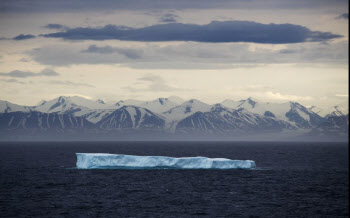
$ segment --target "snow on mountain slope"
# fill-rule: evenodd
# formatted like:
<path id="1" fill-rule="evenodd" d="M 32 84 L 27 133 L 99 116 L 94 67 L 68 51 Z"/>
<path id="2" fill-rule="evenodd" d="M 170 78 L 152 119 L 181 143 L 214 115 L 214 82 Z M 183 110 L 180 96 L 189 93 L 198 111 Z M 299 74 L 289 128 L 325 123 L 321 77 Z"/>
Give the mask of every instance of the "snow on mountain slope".
<path id="1" fill-rule="evenodd" d="M 168 100 L 177 104 L 178 105 L 179 105 L 185 102 L 185 100 L 177 96 L 171 96 L 167 98 Z"/>
<path id="2" fill-rule="evenodd" d="M 23 106 L 11 103 L 6 101 L 1 101 L 0 99 L 0 113 L 6 113 L 19 111 L 23 112 L 27 112 L 31 111 L 31 108 L 26 106 Z"/>
<path id="3" fill-rule="evenodd" d="M 151 102 L 147 102 L 136 100 L 128 99 L 130 100 L 120 101 L 115 104 L 107 104 L 101 100 L 94 101 L 80 97 L 75 96 L 73 97 L 66 97 L 62 96 L 55 99 L 48 101 L 44 101 L 39 105 L 32 108 L 38 111 L 50 113 L 55 112 L 67 114 L 71 114 L 75 116 L 80 116 L 85 118 L 93 123 L 97 123 L 102 119 L 110 114 L 117 109 L 126 105 L 136 105 L 143 104 L 148 107 L 154 111 L 160 111 L 162 112 L 176 105 L 175 103 L 170 102 L 165 99 L 159 99 Z"/>
<path id="4" fill-rule="evenodd" d="M 159 115 L 154 113 L 147 109 L 135 106 L 123 106 L 106 116 L 96 124 L 102 128 L 111 129 L 111 128 L 124 129 L 160 129 L 164 128 L 165 122 L 164 118 Z"/>
<path id="5" fill-rule="evenodd" d="M 182 103 L 183 104 L 179 105 L 174 107 L 169 110 L 162 113 L 162 115 L 166 118 L 168 122 L 177 121 L 178 121 L 197 112 L 205 112 L 210 111 L 211 107 L 211 106 L 198 100 L 194 99 Z"/>
<path id="6" fill-rule="evenodd" d="M 319 115 L 321 115 L 327 118 L 327 117 L 332 116 L 343 116 L 348 115 L 348 110 L 338 105 L 337 105 L 333 107 L 333 110 L 329 111 L 328 114 L 324 115 L 324 112 L 323 114 L 321 110 L 321 114 Z"/>
<path id="7" fill-rule="evenodd" d="M 239 101 L 238 103 L 228 101 L 224 101 L 223 105 L 233 109 L 243 108 L 253 113 L 257 114 L 276 118 L 285 121 L 292 122 L 297 126 L 301 128 L 309 128 L 317 125 L 322 122 L 322 118 L 314 112 L 312 110 L 308 109 L 300 104 L 296 102 L 276 103 L 261 103 L 251 98 L 247 98 L 249 99 Z"/>
<path id="8" fill-rule="evenodd" d="M 228 99 L 227 99 L 222 102 L 220 104 L 228 108 L 235 109 L 241 104 L 242 104 L 242 101 L 235 101 Z"/>
<path id="9" fill-rule="evenodd" d="M 0 114 L 0 129 L 13 129 L 11 130 L 19 129 L 62 129 L 92 128 L 95 126 L 85 119 L 80 117 L 76 117 L 71 115 L 66 114 L 50 113 L 43 113 L 35 111 L 29 112 L 18 112 L 4 113 Z"/>
<path id="10" fill-rule="evenodd" d="M 289 123 L 272 117 L 255 114 L 246 110 L 242 108 L 235 110 L 229 109 L 219 104 L 217 104 L 212 107 L 210 111 L 206 112 L 197 112 L 192 115 L 187 117 L 179 122 L 176 127 L 176 133 L 213 133 L 228 134 L 247 131 L 281 131 L 287 129 L 296 129 Z"/>
<path id="11" fill-rule="evenodd" d="M 146 101 L 137 100 L 133 99 L 128 99 L 126 100 L 122 100 L 115 103 L 114 105 L 118 107 L 126 106 L 130 105 L 134 106 L 138 106 Z"/>
<path id="12" fill-rule="evenodd" d="M 339 131 L 348 132 L 349 124 L 349 119 L 348 115 L 344 115 L 340 116 L 328 116 L 325 122 L 322 123 L 317 127 L 323 129 L 323 131 Z"/>
<path id="13" fill-rule="evenodd" d="M 326 118 L 330 116 L 343 116 L 348 114 L 348 105 L 346 101 L 345 103 L 339 104 L 331 107 L 325 108 L 321 108 L 314 106 L 310 107 L 310 111 L 311 110 L 320 116 Z"/>
<path id="14" fill-rule="evenodd" d="M 230 102 L 227 100 L 222 103 L 222 105 L 227 107 L 229 108 L 236 109 L 243 108 L 251 112 L 261 115 L 265 115 L 265 111 L 269 111 L 266 113 L 277 118 L 283 120 L 287 121 L 288 120 L 285 115 L 291 108 L 290 104 L 289 102 L 280 104 L 276 103 L 261 103 L 256 101 L 251 98 L 248 98 L 248 99 L 235 102 Z"/>
<path id="15" fill-rule="evenodd" d="M 61 96 L 59 97 L 49 101 L 44 101 L 40 104 L 36 106 L 32 107 L 33 109 L 41 112 L 50 113 L 54 112 L 65 113 L 73 113 L 77 111 L 93 109 L 99 109 L 110 108 L 114 106 L 109 105 L 96 101 L 94 101 L 80 97 L 76 96 L 70 97 Z"/>
<path id="16" fill-rule="evenodd" d="M 151 101 L 145 102 L 139 105 L 138 106 L 149 109 L 150 110 L 156 113 L 162 113 L 169 110 L 170 109 L 178 105 L 178 104 L 171 101 L 167 98 L 158 98 L 158 99 Z"/>
<path id="17" fill-rule="evenodd" d="M 329 115 L 326 119 L 325 117 L 325 121 L 315 128 L 314 128 L 308 133 L 306 135 L 314 137 L 316 137 L 318 140 L 323 139 L 331 138 L 333 140 L 343 140 L 348 141 L 349 127 L 349 119 L 348 115 L 338 116 L 339 115 L 333 116 Z"/>
<path id="18" fill-rule="evenodd" d="M 73 112 L 74 116 L 78 116 L 82 117 L 95 124 L 105 117 L 112 113 L 116 109 L 100 109 L 96 110 L 84 110 Z"/>
<path id="19" fill-rule="evenodd" d="M 320 115 L 321 116 L 319 113 L 324 109 L 316 106 L 310 106 L 309 109 L 315 113 Z"/>

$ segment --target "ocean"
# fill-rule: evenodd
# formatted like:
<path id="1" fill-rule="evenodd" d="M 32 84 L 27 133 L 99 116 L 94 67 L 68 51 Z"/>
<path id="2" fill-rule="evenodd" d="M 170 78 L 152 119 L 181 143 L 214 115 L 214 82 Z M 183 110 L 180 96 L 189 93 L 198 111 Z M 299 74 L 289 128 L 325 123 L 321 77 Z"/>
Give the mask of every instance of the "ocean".
<path id="1" fill-rule="evenodd" d="M 293 142 L 0 142 L 0 217 L 198 217 L 349 217 L 349 192 L 348 143 Z M 76 159 L 75 153 L 90 153 L 88 152 L 142 155 L 156 155 L 178 157 L 203 156 L 256 161 L 257 168 L 253 170 L 189 170 L 169 169 L 135 170 L 107 169 L 81 170 L 75 169 Z"/>

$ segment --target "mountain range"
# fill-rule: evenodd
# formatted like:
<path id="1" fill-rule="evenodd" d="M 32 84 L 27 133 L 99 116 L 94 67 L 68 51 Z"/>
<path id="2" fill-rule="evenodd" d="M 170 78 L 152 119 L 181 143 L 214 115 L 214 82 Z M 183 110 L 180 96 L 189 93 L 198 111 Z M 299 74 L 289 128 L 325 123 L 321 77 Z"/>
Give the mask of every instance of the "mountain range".
<path id="1" fill-rule="evenodd" d="M 67 136 L 108 138 L 119 139 L 127 134 L 131 140 L 135 136 L 146 135 L 150 138 L 160 136 L 165 139 L 187 137 L 207 138 L 214 137 L 235 139 L 244 135 L 248 137 L 258 135 L 281 134 L 290 133 L 290 138 L 297 136 L 301 139 L 318 139 L 330 137 L 335 140 L 347 138 L 348 122 L 348 109 L 347 104 L 337 105 L 327 108 L 320 108 L 315 106 L 307 107 L 297 102 L 273 103 L 263 102 L 250 98 L 238 101 L 228 100 L 212 105 L 193 99 L 186 101 L 178 97 L 160 98 L 150 101 L 143 101 L 130 99 L 116 102 L 106 103 L 102 100 L 92 100 L 76 96 L 70 97 L 62 96 L 48 101 L 42 101 L 36 106 L 23 106 L 0 100 L 0 139 L 9 139 L 48 136 L 52 137 L 57 136 L 63 138 Z"/>

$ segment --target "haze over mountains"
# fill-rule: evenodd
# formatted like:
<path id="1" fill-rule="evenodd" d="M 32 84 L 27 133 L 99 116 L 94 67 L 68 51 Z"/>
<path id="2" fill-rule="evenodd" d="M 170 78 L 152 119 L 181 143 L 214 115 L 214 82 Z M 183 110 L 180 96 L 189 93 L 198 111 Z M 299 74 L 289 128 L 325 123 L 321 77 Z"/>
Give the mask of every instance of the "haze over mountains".
<path id="1" fill-rule="evenodd" d="M 311 139 L 329 138 L 333 140 L 346 140 L 348 128 L 348 109 L 347 104 L 337 105 L 326 108 L 321 108 L 314 106 L 308 108 L 296 102 L 274 103 L 261 102 L 255 99 L 250 98 L 238 101 L 228 100 L 212 105 L 193 99 L 186 101 L 178 97 L 160 98 L 151 101 L 129 100 L 107 103 L 101 100 L 92 100 L 76 96 L 70 97 L 61 96 L 48 101 L 41 101 L 37 106 L 23 106 L 0 100 L 0 119 L 1 139 L 36 138 L 44 137 L 55 140 L 58 135 L 63 139 L 67 137 L 76 137 L 83 140 L 90 137 L 102 139 L 106 138 L 115 140 L 122 139 L 131 140 L 145 137 L 149 139 L 166 138 L 173 137 L 180 140 L 194 138 L 234 139 L 241 140 L 252 138 L 269 140 L 290 140 L 296 137 L 302 139 Z"/>

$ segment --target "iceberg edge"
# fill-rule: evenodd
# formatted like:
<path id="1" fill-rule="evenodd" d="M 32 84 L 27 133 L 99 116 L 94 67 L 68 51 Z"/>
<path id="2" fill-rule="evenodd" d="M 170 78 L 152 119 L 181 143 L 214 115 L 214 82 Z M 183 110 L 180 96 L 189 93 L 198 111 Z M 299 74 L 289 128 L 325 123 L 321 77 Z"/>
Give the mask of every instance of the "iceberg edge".
<path id="1" fill-rule="evenodd" d="M 97 153 L 76 153 L 77 159 L 76 167 L 79 169 L 122 169 L 120 168 L 129 169 L 251 169 L 256 167 L 255 162 L 251 160 L 234 160 L 223 158 L 192 157 L 181 157 L 179 158 L 163 156 L 143 156 L 129 155 L 119 154 Z"/>

